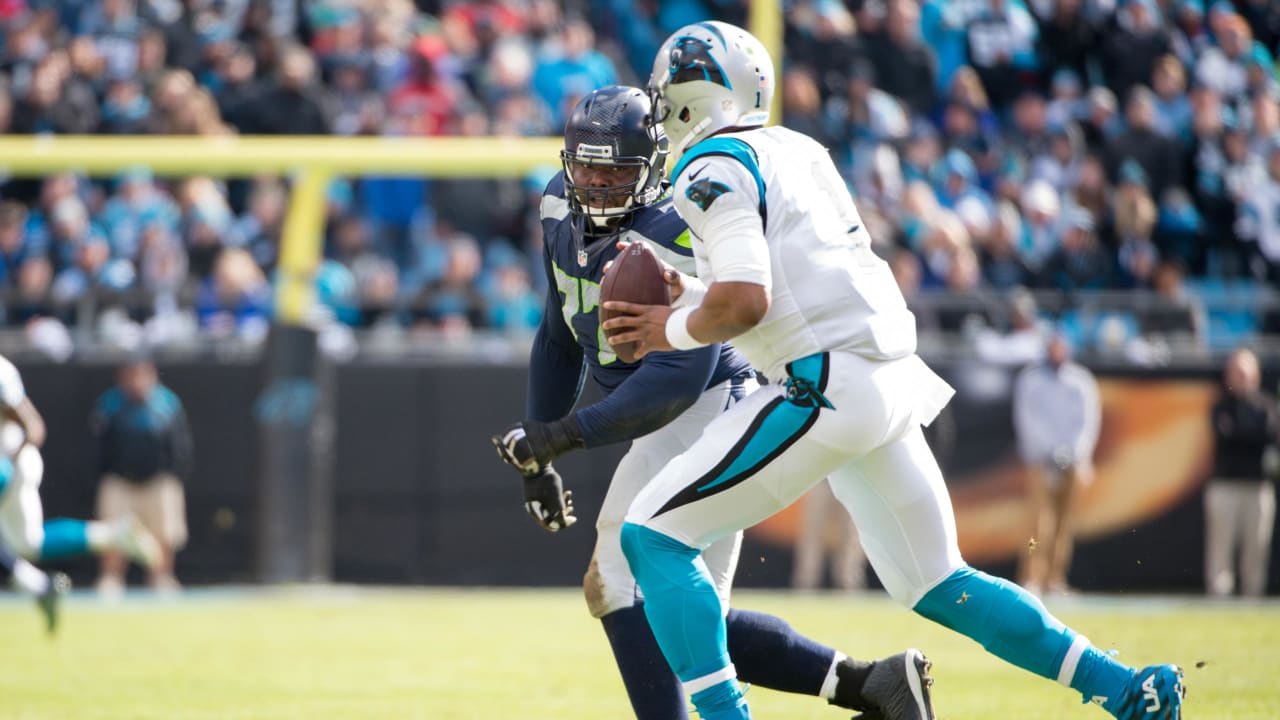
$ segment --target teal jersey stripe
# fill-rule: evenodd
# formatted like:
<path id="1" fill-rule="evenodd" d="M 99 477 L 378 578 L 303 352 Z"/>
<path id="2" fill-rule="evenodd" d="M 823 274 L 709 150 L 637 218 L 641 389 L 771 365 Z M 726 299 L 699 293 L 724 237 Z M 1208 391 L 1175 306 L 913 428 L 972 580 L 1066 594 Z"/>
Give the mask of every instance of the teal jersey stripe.
<path id="1" fill-rule="evenodd" d="M 749 436 L 745 445 L 728 466 L 716 477 L 709 482 L 698 487 L 698 491 L 703 493 L 747 473 L 752 473 L 783 449 L 790 446 L 816 415 L 814 408 L 802 407 L 782 401 L 775 406 L 763 419 L 755 433 Z"/>
<path id="2" fill-rule="evenodd" d="M 759 210 L 762 220 L 762 224 L 767 225 L 767 213 L 765 201 L 765 185 L 760 172 L 758 158 L 754 148 L 744 140 L 734 137 L 711 137 L 697 143 L 682 156 L 673 172 L 671 177 L 678 179 L 691 162 L 698 158 L 717 155 L 730 157 L 736 160 L 750 171 L 756 182 L 759 201 Z"/>
<path id="3" fill-rule="evenodd" d="M 807 407 L 791 403 L 781 396 L 772 401 L 758 414 L 740 440 L 712 470 L 681 490 L 653 515 L 658 515 L 730 489 L 751 477 L 783 453 L 802 437 L 818 418 L 820 407 Z"/>

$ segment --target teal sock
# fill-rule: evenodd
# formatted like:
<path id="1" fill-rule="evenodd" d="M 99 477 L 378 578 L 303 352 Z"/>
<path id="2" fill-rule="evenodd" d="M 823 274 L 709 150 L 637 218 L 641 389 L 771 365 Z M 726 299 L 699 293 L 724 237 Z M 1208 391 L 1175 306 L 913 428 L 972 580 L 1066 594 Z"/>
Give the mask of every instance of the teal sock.
<path id="1" fill-rule="evenodd" d="M 721 682 L 705 690 L 692 694 L 691 699 L 699 715 L 702 720 L 750 720 L 750 713 L 737 680 L 730 679 Z"/>
<path id="2" fill-rule="evenodd" d="M 1131 673 L 1129 669 L 1099 650 L 1048 612 L 1038 598 L 1009 581 L 991 576 L 969 567 L 962 567 L 927 594 L 914 608 L 919 614 L 971 638 L 993 654 L 1017 666 L 1080 691 L 1088 701 L 1096 697 L 1111 698 L 1118 696 Z"/>
<path id="3" fill-rule="evenodd" d="M 700 559 L 700 551 L 654 530 L 626 522 L 621 530 L 621 546 L 645 598 L 645 613 L 658 644 L 672 669 L 682 682 L 689 682 L 725 669 L 730 665 L 725 622 L 719 597 Z"/>
<path id="4" fill-rule="evenodd" d="M 44 538 L 41 548 L 40 556 L 42 560 L 55 560 L 89 554 L 89 545 L 87 535 L 87 521 L 61 518 L 47 521 L 44 526 Z"/>
<path id="5" fill-rule="evenodd" d="M 1093 701 L 1101 703 L 1105 709 L 1111 710 L 1113 705 L 1122 699 L 1124 689 L 1133 675 L 1134 670 L 1126 665 L 1117 661 L 1107 653 L 1091 646 L 1082 654 L 1070 686 L 1081 692 L 1086 702 Z"/>

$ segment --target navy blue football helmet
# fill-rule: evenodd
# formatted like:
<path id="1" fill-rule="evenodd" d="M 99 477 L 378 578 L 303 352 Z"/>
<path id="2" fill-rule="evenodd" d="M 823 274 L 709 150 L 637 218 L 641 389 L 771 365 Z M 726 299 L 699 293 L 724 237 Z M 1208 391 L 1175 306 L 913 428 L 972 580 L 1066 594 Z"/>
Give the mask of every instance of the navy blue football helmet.
<path id="1" fill-rule="evenodd" d="M 660 126 L 651 126 L 647 120 L 650 110 L 650 101 L 646 92 L 636 87 L 610 86 L 593 91 L 580 100 L 567 120 L 561 157 L 565 173 L 566 195 L 571 213 L 583 221 L 588 232 L 618 227 L 620 219 L 657 200 L 662 195 L 667 155 L 667 140 Z"/>

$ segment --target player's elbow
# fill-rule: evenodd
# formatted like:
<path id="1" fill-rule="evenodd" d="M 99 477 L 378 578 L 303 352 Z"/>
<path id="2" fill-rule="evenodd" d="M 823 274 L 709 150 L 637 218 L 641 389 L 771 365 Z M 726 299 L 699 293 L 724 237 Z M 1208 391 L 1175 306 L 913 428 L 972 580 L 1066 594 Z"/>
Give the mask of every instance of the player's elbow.
<path id="1" fill-rule="evenodd" d="M 746 331 L 758 325 L 763 319 L 770 307 L 770 300 L 768 291 L 764 286 L 743 284 L 747 287 L 742 291 L 735 293 L 734 301 L 730 305 L 730 323 L 742 331 Z"/>

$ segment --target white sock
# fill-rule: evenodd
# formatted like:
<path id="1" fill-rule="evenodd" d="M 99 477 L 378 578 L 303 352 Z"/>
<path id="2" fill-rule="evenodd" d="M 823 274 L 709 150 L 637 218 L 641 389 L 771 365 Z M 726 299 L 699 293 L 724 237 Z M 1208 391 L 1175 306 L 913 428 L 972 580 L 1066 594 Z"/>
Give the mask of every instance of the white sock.
<path id="1" fill-rule="evenodd" d="M 95 553 L 107 549 L 114 548 L 118 543 L 121 534 L 115 523 L 110 524 L 99 521 L 87 521 L 85 532 L 86 541 L 89 549 Z"/>
<path id="2" fill-rule="evenodd" d="M 819 692 L 819 696 L 830 701 L 834 699 L 839 680 L 837 675 L 836 668 L 847 656 L 836 650 L 833 660 Z"/>
<path id="3" fill-rule="evenodd" d="M 12 579 L 14 586 L 23 591 L 33 595 L 38 595 L 45 592 L 49 587 L 50 580 L 46 574 L 26 560 L 18 559 L 13 566 Z"/>

